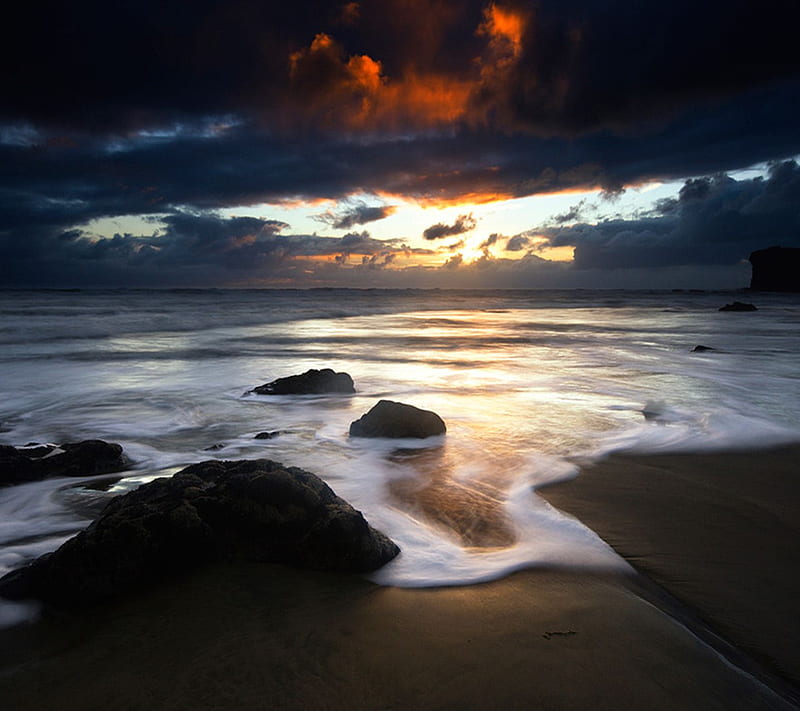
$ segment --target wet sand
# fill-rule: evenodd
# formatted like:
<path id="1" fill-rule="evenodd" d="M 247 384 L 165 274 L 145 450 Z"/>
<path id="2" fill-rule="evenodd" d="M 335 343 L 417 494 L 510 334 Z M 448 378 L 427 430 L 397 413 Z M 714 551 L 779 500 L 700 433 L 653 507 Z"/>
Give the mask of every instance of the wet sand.
<path id="1" fill-rule="evenodd" d="M 530 570 L 484 585 L 422 590 L 378 587 L 362 579 L 253 564 L 218 566 L 166 584 L 143 594 L 84 612 L 53 614 L 33 625 L 0 631 L 0 700 L 8 709 L 217 709 L 797 709 L 784 699 L 794 691 L 769 676 L 769 667 L 792 679 L 797 667 L 796 619 L 789 601 L 796 582 L 797 501 L 793 477 L 800 449 L 768 453 L 678 457 L 610 458 L 574 480 L 542 491 L 548 499 L 591 524 L 638 567 L 699 614 L 704 604 L 711 611 L 703 617 L 723 636 L 758 657 L 755 672 L 768 668 L 759 681 L 725 659 L 672 616 L 682 612 L 638 575 L 605 575 L 574 571 Z M 763 636 L 734 639 L 733 631 L 764 630 Z"/>
<path id="2" fill-rule="evenodd" d="M 797 608 L 800 597 L 800 446 L 750 452 L 645 456 L 615 455 L 583 470 L 575 480 L 542 489 L 538 493 L 561 510 L 569 512 L 594 530 L 638 570 L 669 592 L 719 635 L 794 684 L 800 686 L 800 615 Z"/>
<path id="3" fill-rule="evenodd" d="M 1 634 L 3 672 L 0 678 L 0 697 L 8 709 L 323 709 L 764 709 L 788 708 L 766 688 L 723 662 L 721 658 L 619 580 L 583 574 L 527 571 L 487 585 L 429 590 L 383 589 L 362 580 L 255 565 L 238 565 L 211 569 L 131 600 Z"/>

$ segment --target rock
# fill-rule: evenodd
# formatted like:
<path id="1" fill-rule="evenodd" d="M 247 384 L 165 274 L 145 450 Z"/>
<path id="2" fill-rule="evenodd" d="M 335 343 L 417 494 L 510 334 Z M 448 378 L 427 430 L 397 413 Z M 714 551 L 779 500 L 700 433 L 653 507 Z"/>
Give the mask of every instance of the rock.
<path id="1" fill-rule="evenodd" d="M 444 421 L 434 412 L 425 410 L 406 404 L 385 400 L 381 400 L 367 413 L 350 425 L 349 432 L 351 436 L 364 437 L 409 438 L 423 438 L 443 434 L 447 431 Z"/>
<path id="2" fill-rule="evenodd" d="M 273 439 L 279 436 L 284 433 L 281 431 L 266 431 L 258 433 L 254 437 L 254 439 L 264 440 Z"/>
<path id="3" fill-rule="evenodd" d="M 10 485 L 56 477 L 85 477 L 124 470 L 129 466 L 120 445 L 99 440 L 86 440 L 81 442 L 58 445 L 49 444 L 18 447 L 0 444 L 0 485 Z"/>
<path id="4" fill-rule="evenodd" d="M 327 368 L 320 370 L 311 369 L 302 374 L 280 378 L 271 382 L 255 388 L 251 392 L 262 395 L 316 394 L 337 393 L 355 393 L 352 377 L 346 373 L 336 373 L 331 369 Z"/>
<path id="5" fill-rule="evenodd" d="M 719 311 L 744 312 L 757 311 L 757 307 L 752 304 L 735 301 L 732 303 L 719 308 Z"/>
<path id="6" fill-rule="evenodd" d="M 361 514 L 336 495 L 318 476 L 300 469 L 265 460 L 207 461 L 187 467 L 170 478 L 159 478 L 111 501 L 97 520 L 54 552 L 0 578 L 0 596 L 15 599 L 37 598 L 58 605 L 82 605 L 131 591 L 207 562 L 236 559 L 287 564 L 321 570 L 365 572 L 382 566 L 398 554 L 399 548 L 383 534 L 370 527 Z"/>
<path id="7" fill-rule="evenodd" d="M 765 249 L 755 251 L 748 256 L 752 266 L 751 289 L 765 291 L 800 292 L 800 248 L 787 248 L 775 246 Z"/>
<path id="8" fill-rule="evenodd" d="M 717 350 L 715 348 L 702 345 L 698 345 L 693 348 L 691 352 L 695 353 L 696 352 L 708 352 Z"/>

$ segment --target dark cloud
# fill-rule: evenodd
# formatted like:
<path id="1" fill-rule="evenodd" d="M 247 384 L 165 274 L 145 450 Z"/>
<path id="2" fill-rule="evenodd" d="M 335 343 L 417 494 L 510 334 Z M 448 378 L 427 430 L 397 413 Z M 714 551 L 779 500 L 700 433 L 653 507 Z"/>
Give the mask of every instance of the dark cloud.
<path id="1" fill-rule="evenodd" d="M 576 269 L 622 269 L 693 265 L 734 265 L 746 259 L 751 251 L 773 245 L 800 246 L 800 168 L 795 161 L 785 161 L 772 166 L 766 179 L 736 180 L 725 174 L 686 181 L 677 199 L 658 203 L 651 216 L 634 219 L 615 219 L 592 224 L 583 223 L 565 227 L 545 227 L 535 230 L 536 234 L 547 238 L 551 246 L 575 246 L 574 265 Z"/>
<path id="2" fill-rule="evenodd" d="M 485 240 L 479 245 L 479 249 L 483 250 L 483 256 L 487 259 L 492 257 L 490 248 L 496 244 L 501 235 L 493 233 Z"/>
<path id="3" fill-rule="evenodd" d="M 634 125 L 663 125 L 693 104 L 711 102 L 789 77 L 796 77 L 800 60 L 793 50 L 793 35 L 800 12 L 795 3 L 778 0 L 755 4 L 741 0 L 697 3 L 686 0 L 663 3 L 588 3 L 582 0 L 537 3 L 524 35 L 521 55 L 503 82 L 494 87 L 489 100 L 511 112 L 510 119 L 535 131 L 563 135 L 565 131 L 586 132 L 603 127 L 618 131 Z"/>
<path id="4" fill-rule="evenodd" d="M 564 213 L 557 215 L 552 219 L 553 223 L 560 225 L 575 222 L 581 219 L 586 212 L 590 209 L 586 199 L 583 199 L 576 204 L 572 206 Z"/>
<path id="5" fill-rule="evenodd" d="M 187 206 L 203 209 L 296 199 L 342 199 L 369 186 L 391 193 L 422 199 L 457 199 L 466 194 L 514 196 L 657 179 L 673 179 L 734 169 L 768 158 L 780 158 L 800 152 L 800 140 L 793 112 L 798 93 L 788 87 L 767 96 L 763 91 L 674 124 L 660 132 L 632 136 L 590 135 L 570 142 L 560 138 L 540 139 L 509 134 L 466 133 L 420 136 L 413 140 L 389 138 L 361 143 L 322 135 L 293 140 L 267 135 L 257 125 L 233 124 L 211 137 L 189 132 L 166 136 L 136 136 L 123 140 L 74 136 L 71 142 L 54 143 L 43 133 L 34 145 L 0 144 L 0 226 L 43 221 L 77 224 L 95 217 L 151 213 Z"/>
<path id="6" fill-rule="evenodd" d="M 0 282 L 7 286 L 160 286 L 283 283 L 314 283 L 313 273 L 326 262 L 346 265 L 351 255 L 360 255 L 359 261 L 368 265 L 387 266 L 399 254 L 416 252 L 398 240 L 375 240 L 366 232 L 348 234 L 341 238 L 312 235 L 282 235 L 287 223 L 250 217 L 227 218 L 211 213 L 177 213 L 161 217 L 162 227 L 150 235 L 117 234 L 109 238 L 101 238 L 79 230 L 52 231 L 45 227 L 25 233 L 25 241 L 17 235 L 0 234 Z"/>
<path id="7" fill-rule="evenodd" d="M 583 0 L 541 0 L 535 4 L 516 0 L 495 4 L 474 0 L 370 0 L 357 3 L 332 3 L 316 0 L 279 4 L 244 0 L 159 3 L 147 0 L 108 11 L 108 5 L 92 0 L 66 5 L 49 0 L 16 8 L 0 30 L 0 58 L 14 71 L 4 72 L 2 118 L 54 127 L 117 133 L 204 116 L 230 114 L 256 118 L 272 128 L 305 130 L 310 126 L 345 125 L 352 119 L 364 129 L 393 126 L 400 130 L 426 122 L 481 126 L 495 122 L 549 136 L 663 122 L 700 102 L 716 101 L 797 76 L 800 60 L 794 50 L 798 9 L 789 0 L 768 0 L 755 4 L 744 0 L 656 3 L 588 3 Z"/>
<path id="8" fill-rule="evenodd" d="M 424 240 L 434 240 L 442 238 L 462 234 L 471 231 L 477 226 L 477 222 L 471 213 L 470 214 L 460 215 L 453 224 L 437 223 L 425 229 L 423 233 Z"/>
<path id="9" fill-rule="evenodd" d="M 506 251 L 512 251 L 514 252 L 521 251 L 527 247 L 531 242 L 530 238 L 524 235 L 515 235 L 509 239 L 505 247 Z"/>
<path id="10" fill-rule="evenodd" d="M 350 229 L 355 226 L 383 219 L 395 213 L 398 207 L 391 205 L 383 205 L 371 206 L 361 200 L 336 211 L 330 211 L 313 216 L 314 219 L 329 225 L 336 229 Z"/>
<path id="11" fill-rule="evenodd" d="M 46 0 L 17 6 L 0 26 L 0 96 L 0 243 L 6 257 L 25 258 L 35 279 L 34 255 L 45 256 L 55 276 L 58 256 L 70 264 L 110 263 L 111 257 L 160 264 L 169 239 L 178 240 L 180 225 L 169 223 L 161 251 L 126 234 L 100 243 L 78 235 L 92 219 L 104 217 L 208 215 L 224 207 L 313 199 L 342 200 L 367 193 L 436 202 L 511 197 L 598 187 L 609 197 L 638 182 L 714 175 L 763 162 L 800 155 L 796 110 L 800 97 L 800 55 L 795 51 L 798 3 L 785 0 L 648 3 L 571 0 L 503 0 L 379 0 L 273 3 L 251 0 L 124 3 L 113 8 L 96 0 L 69 4 Z M 666 243 L 678 237 L 685 240 L 692 213 L 735 187 L 701 177 L 675 199 L 662 201 L 646 219 L 568 228 L 591 242 L 619 227 L 644 246 L 664 240 L 665 259 L 676 258 Z M 347 230 L 387 216 L 392 207 L 355 204 L 330 214 L 328 225 Z M 225 240 L 197 234 L 180 242 L 186 250 L 218 249 L 232 266 L 236 251 L 225 251 Z M 466 231 L 456 225 L 433 225 L 430 240 Z M 585 245 L 575 253 L 590 264 L 601 259 Z M 521 252 L 523 239 L 511 238 L 505 249 Z M 266 239 L 291 240 L 263 233 L 256 240 L 264 250 Z M 675 233 L 664 227 L 671 219 L 682 226 Z"/>
<path id="12" fill-rule="evenodd" d="M 335 126 L 366 130 L 464 124 L 477 127 L 493 124 L 549 136 L 663 123 L 695 105 L 724 99 L 797 75 L 800 59 L 794 49 L 798 9 L 790 0 L 643 3 L 628 1 L 601 3 L 578 0 L 508 1 L 494 4 L 478 0 L 364 0 L 358 3 L 311 0 L 281 4 L 244 0 L 157 3 L 151 0 L 110 8 L 97 0 L 68 4 L 47 0 L 14 8 L 0 31 L 0 57 L 7 70 L 2 79 L 3 102 L 0 117 L 54 127 L 120 133 L 205 116 L 231 114 L 259 119 L 267 127 L 289 131 Z"/>

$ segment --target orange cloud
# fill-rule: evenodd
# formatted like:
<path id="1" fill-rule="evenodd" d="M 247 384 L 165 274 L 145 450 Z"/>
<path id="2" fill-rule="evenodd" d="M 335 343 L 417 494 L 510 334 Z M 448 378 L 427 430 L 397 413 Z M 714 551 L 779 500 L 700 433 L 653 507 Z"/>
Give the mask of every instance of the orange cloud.
<path id="1" fill-rule="evenodd" d="M 485 98 L 501 96 L 497 88 L 522 52 L 524 32 L 529 18 L 518 11 L 492 4 L 485 9 L 483 20 L 475 34 L 489 38 L 485 50 L 457 75 L 409 64 L 395 76 L 389 76 L 380 60 L 365 54 L 347 55 L 344 47 L 327 33 L 318 33 L 308 47 L 294 52 L 289 56 L 289 72 L 292 95 L 303 116 L 314 125 L 334 129 L 350 129 L 360 132 L 436 128 L 459 123 L 483 123 L 490 110 Z"/>
<path id="2" fill-rule="evenodd" d="M 522 48 L 522 38 L 527 22 L 527 17 L 518 11 L 502 8 L 493 3 L 484 11 L 484 22 L 479 28 L 478 32 L 488 35 L 490 39 L 490 43 L 495 45 L 495 49 L 501 49 L 504 53 L 510 50 L 511 57 L 515 58 L 520 55 Z"/>
<path id="3" fill-rule="evenodd" d="M 456 121 L 463 116 L 470 96 L 471 88 L 469 83 L 433 73 L 420 73 L 410 70 L 398 80 L 392 80 L 384 74 L 382 64 L 367 55 L 354 55 L 346 58 L 344 49 L 327 34 L 321 33 L 316 35 L 309 48 L 295 52 L 289 57 L 290 76 L 314 119 L 332 127 L 362 130 L 374 130 L 443 125 Z"/>

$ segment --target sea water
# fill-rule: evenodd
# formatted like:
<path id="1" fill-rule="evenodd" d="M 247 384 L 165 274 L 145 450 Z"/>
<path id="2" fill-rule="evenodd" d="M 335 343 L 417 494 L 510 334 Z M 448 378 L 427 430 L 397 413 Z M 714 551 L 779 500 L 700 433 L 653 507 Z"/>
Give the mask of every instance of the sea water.
<path id="1" fill-rule="evenodd" d="M 381 584 L 411 586 L 475 583 L 529 566 L 619 567 L 625 564 L 587 528 L 549 506 L 535 493 L 538 486 L 577 474 L 576 464 L 616 450 L 655 452 L 749 447 L 800 441 L 800 296 L 702 292 L 351 290 L 0 291 L 0 443 L 65 442 L 97 437 L 122 444 L 132 467 L 111 487 L 59 479 L 0 489 L 0 574 L 54 548 L 86 525 L 100 500 L 206 459 L 268 458 L 314 471 L 400 545 L 403 554 L 373 577 Z M 447 434 L 436 439 L 392 441 L 349 438 L 348 426 L 383 398 L 436 411 L 447 423 Z M 247 391 L 273 379 L 325 366 L 352 374 L 357 392 L 352 396 L 257 396 Z M 735 299 L 757 301 L 757 312 L 718 312 L 720 306 Z M 271 439 L 255 439 L 263 431 L 279 433 Z M 699 344 L 715 350 L 691 352 Z"/>

